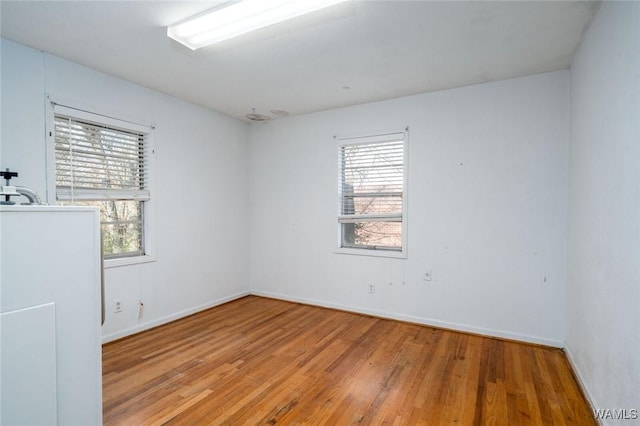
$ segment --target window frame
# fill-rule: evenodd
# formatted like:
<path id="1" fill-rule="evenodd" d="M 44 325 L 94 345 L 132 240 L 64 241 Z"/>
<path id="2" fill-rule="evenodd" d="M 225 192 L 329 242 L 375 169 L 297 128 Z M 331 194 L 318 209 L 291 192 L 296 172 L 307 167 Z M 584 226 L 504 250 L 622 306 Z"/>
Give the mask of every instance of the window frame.
<path id="1" fill-rule="evenodd" d="M 46 197 L 48 205 L 57 205 L 61 202 L 57 199 L 56 176 L 55 140 L 55 115 L 62 115 L 122 130 L 136 132 L 145 134 L 146 179 L 145 186 L 148 190 L 150 195 L 148 199 L 141 201 L 142 217 L 142 240 L 144 254 L 140 255 L 134 254 L 126 254 L 116 257 L 104 257 L 103 262 L 105 268 L 139 264 L 155 261 L 154 228 L 154 201 L 151 194 L 155 180 L 153 131 L 156 127 L 152 125 L 139 124 L 139 120 L 129 120 L 122 118 L 123 114 L 105 114 L 98 111 L 93 107 L 83 107 L 75 102 L 58 103 L 47 96 L 46 109 L 46 147 L 47 189 Z"/>
<path id="2" fill-rule="evenodd" d="M 400 130 L 396 130 L 344 136 L 334 136 L 336 143 L 335 148 L 338 155 L 338 171 L 337 175 L 338 181 L 337 185 L 338 189 L 338 206 L 336 215 L 337 221 L 337 247 L 334 253 L 341 254 L 366 256 L 407 259 L 408 235 L 408 178 L 409 128 L 408 126 Z M 342 203 L 342 188 L 340 187 L 342 168 L 342 147 L 352 145 L 359 145 L 388 142 L 393 140 L 398 141 L 401 134 L 403 142 L 403 175 L 401 229 L 402 234 L 400 250 L 370 247 L 343 247 L 343 238 L 342 223 L 339 219 L 344 216 L 341 205 Z M 382 222 L 397 222 L 398 220 L 391 220 L 382 220 Z"/>

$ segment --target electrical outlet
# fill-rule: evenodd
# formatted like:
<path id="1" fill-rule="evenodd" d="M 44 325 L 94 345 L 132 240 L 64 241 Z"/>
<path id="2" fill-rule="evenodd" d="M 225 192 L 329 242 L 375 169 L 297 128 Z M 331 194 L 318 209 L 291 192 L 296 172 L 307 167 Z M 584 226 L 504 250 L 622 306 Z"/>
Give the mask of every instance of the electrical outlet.
<path id="1" fill-rule="evenodd" d="M 432 274 L 431 270 L 426 270 L 424 273 L 423 280 L 427 281 L 431 281 L 432 279 Z"/>
<path id="2" fill-rule="evenodd" d="M 371 294 L 374 294 L 375 292 L 375 285 L 373 284 L 369 284 L 368 288 L 368 292 Z"/>
<path id="3" fill-rule="evenodd" d="M 113 302 L 113 311 L 114 313 L 118 313 L 122 312 L 122 305 L 120 300 L 119 299 L 115 299 Z"/>

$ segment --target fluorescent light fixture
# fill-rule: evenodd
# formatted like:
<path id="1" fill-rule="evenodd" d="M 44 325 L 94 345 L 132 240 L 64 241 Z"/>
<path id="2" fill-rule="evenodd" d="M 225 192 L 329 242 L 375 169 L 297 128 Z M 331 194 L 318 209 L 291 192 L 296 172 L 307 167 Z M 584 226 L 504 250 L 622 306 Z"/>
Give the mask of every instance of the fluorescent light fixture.
<path id="1" fill-rule="evenodd" d="M 241 0 L 224 7 L 219 7 L 192 17 L 168 27 L 167 32 L 168 36 L 193 50 L 225 40 L 252 31 L 331 6 L 347 0 Z"/>

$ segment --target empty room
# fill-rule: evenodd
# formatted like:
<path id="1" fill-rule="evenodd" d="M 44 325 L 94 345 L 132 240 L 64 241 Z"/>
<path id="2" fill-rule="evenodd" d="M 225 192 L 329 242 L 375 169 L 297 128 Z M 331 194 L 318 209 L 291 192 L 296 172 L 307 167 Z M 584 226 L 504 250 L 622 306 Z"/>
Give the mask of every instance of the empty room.
<path id="1" fill-rule="evenodd" d="M 640 1 L 206 0 L 202 1 L 1 1 L 0 6 L 0 261 L 0 425 L 254 425 L 261 424 L 518 425 L 640 425 Z"/>

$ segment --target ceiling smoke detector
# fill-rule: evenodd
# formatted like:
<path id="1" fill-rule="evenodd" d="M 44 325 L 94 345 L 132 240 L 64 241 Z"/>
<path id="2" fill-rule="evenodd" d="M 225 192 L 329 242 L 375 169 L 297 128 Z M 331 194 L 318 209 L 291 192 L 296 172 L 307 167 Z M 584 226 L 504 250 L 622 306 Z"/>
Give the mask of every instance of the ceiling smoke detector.
<path id="1" fill-rule="evenodd" d="M 271 120 L 270 116 L 264 114 L 260 114 L 255 112 L 255 108 L 252 108 L 252 113 L 246 115 L 245 117 L 251 121 L 262 122 Z"/>

